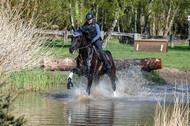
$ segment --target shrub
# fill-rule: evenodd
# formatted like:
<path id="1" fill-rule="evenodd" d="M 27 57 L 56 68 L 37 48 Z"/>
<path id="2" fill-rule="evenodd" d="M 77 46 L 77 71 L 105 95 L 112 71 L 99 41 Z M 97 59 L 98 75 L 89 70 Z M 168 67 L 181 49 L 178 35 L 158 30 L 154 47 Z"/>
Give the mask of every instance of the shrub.
<path id="1" fill-rule="evenodd" d="M 41 30 L 42 29 L 37 29 L 36 25 L 37 21 L 36 19 L 32 18 L 29 20 L 25 20 L 22 15 L 24 11 L 23 12 L 23 8 L 21 9 L 20 10 L 19 5 L 14 7 L 11 7 L 6 1 L 6 4 L 1 5 L 0 8 L 0 61 L 2 60 L 4 61 L 3 68 L 3 72 L 7 72 L 12 71 L 28 68 L 39 66 L 41 61 L 42 61 L 43 56 L 47 56 L 49 54 L 49 50 L 46 47 L 44 43 L 46 41 L 46 37 L 45 37 L 40 34 Z"/>
<path id="2" fill-rule="evenodd" d="M 8 77 L 1 79 L 2 75 L 2 66 L 0 63 L 0 125 L 3 126 L 21 126 L 25 124 L 26 122 L 25 118 L 24 117 L 24 116 L 17 117 L 17 118 L 11 113 L 14 109 L 13 103 L 18 96 L 20 94 L 12 94 L 11 91 L 5 92 L 3 90 L 3 88 L 2 88 L 5 83 L 5 82 L 7 78 Z"/>

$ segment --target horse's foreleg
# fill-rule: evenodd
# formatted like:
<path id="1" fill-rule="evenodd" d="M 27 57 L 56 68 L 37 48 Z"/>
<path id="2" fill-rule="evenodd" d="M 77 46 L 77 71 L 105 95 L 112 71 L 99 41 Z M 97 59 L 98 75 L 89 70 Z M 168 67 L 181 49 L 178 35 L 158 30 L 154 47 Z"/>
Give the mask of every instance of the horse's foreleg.
<path id="1" fill-rule="evenodd" d="M 89 95 L 90 95 L 90 91 L 93 80 L 92 77 L 88 77 L 88 83 L 87 90 L 86 90 L 88 94 Z"/>
<path id="2" fill-rule="evenodd" d="M 73 70 L 71 70 L 68 78 L 67 79 L 68 81 L 67 85 L 67 89 L 71 89 L 73 86 L 72 80 L 73 74 Z"/>

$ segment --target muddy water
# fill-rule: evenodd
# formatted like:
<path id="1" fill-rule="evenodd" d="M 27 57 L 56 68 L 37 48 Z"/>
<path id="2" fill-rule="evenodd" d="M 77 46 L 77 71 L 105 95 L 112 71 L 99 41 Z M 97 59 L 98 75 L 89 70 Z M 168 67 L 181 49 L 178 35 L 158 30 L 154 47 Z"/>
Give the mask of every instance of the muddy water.
<path id="1" fill-rule="evenodd" d="M 152 126 L 154 122 L 153 118 L 155 113 L 155 108 L 158 101 L 164 102 L 164 96 L 167 103 L 173 103 L 173 99 L 175 95 L 183 95 L 190 87 L 188 86 L 180 85 L 174 86 L 176 85 L 147 85 L 148 82 L 143 78 L 139 68 L 131 68 L 131 70 L 117 72 L 118 79 L 117 86 L 116 95 L 114 95 L 109 81 L 105 75 L 102 79 L 99 84 L 94 84 L 91 90 L 92 91 L 90 96 L 87 96 L 85 91 L 86 89 L 86 81 L 84 78 L 76 79 L 75 88 L 68 90 L 57 90 L 52 92 L 48 95 L 34 94 L 27 94 L 18 98 L 15 107 L 17 108 L 16 111 L 21 115 L 25 115 L 29 117 L 27 125 L 32 126 L 77 126 L 81 125 L 88 126 L 88 125 L 95 126 L 135 126 L 148 125 Z"/>

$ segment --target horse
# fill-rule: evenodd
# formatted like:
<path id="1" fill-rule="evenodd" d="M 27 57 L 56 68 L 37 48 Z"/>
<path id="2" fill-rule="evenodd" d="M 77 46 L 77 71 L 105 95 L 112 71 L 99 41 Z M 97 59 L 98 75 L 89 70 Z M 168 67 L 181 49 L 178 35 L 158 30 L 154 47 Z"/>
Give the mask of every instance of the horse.
<path id="1" fill-rule="evenodd" d="M 74 55 L 75 51 L 79 50 L 79 54 L 77 58 L 76 59 L 77 64 L 76 67 L 71 70 L 69 75 L 68 80 L 67 89 L 71 89 L 73 86 L 72 80 L 73 74 L 73 73 L 78 75 L 87 77 L 88 81 L 88 83 L 86 91 L 89 96 L 90 94 L 90 92 L 91 86 L 93 82 L 98 83 L 99 80 L 102 75 L 107 74 L 111 80 L 112 88 L 115 95 L 116 85 L 116 81 L 117 79 L 116 74 L 116 70 L 115 66 L 111 53 L 108 51 L 104 51 L 107 57 L 107 63 L 112 67 L 108 70 L 107 68 L 106 70 L 106 64 L 102 62 L 102 61 L 99 55 L 98 56 L 99 53 L 95 46 L 88 42 L 85 36 L 86 32 L 79 28 L 79 30 L 77 30 L 73 27 L 74 34 L 72 35 L 71 40 L 71 45 L 69 49 L 69 52 Z M 90 58 L 90 65 L 89 67 L 89 62 L 87 62 Z"/>

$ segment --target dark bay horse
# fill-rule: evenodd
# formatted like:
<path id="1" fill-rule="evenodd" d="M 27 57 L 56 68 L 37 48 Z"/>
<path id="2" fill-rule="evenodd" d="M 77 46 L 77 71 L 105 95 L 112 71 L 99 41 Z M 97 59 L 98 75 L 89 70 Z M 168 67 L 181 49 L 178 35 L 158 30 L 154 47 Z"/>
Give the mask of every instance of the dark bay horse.
<path id="1" fill-rule="evenodd" d="M 104 63 L 101 60 L 101 59 L 98 54 L 99 54 L 96 48 L 87 42 L 87 40 L 85 36 L 85 31 L 81 30 L 82 29 L 77 30 L 73 28 L 74 34 L 73 33 L 71 40 L 72 38 L 71 44 L 72 42 L 70 49 L 69 48 L 70 53 L 74 54 L 76 50 L 79 50 L 79 54 L 77 58 L 76 57 L 77 62 L 77 66 L 71 70 L 70 75 L 69 73 L 67 88 L 70 89 L 73 87 L 72 80 L 73 73 L 74 73 L 80 76 L 84 76 L 87 77 L 88 81 L 87 92 L 89 96 L 92 83 L 94 82 L 98 82 L 101 75 L 107 74 L 111 80 L 113 92 L 114 91 L 116 90 L 116 71 L 114 62 L 111 54 L 109 51 L 105 51 L 105 52 L 107 56 L 107 62 L 111 67 L 111 69 L 107 70 Z M 90 68 L 87 61 L 89 61 L 90 58 Z M 91 55 L 89 55 L 89 50 L 90 52 Z"/>

